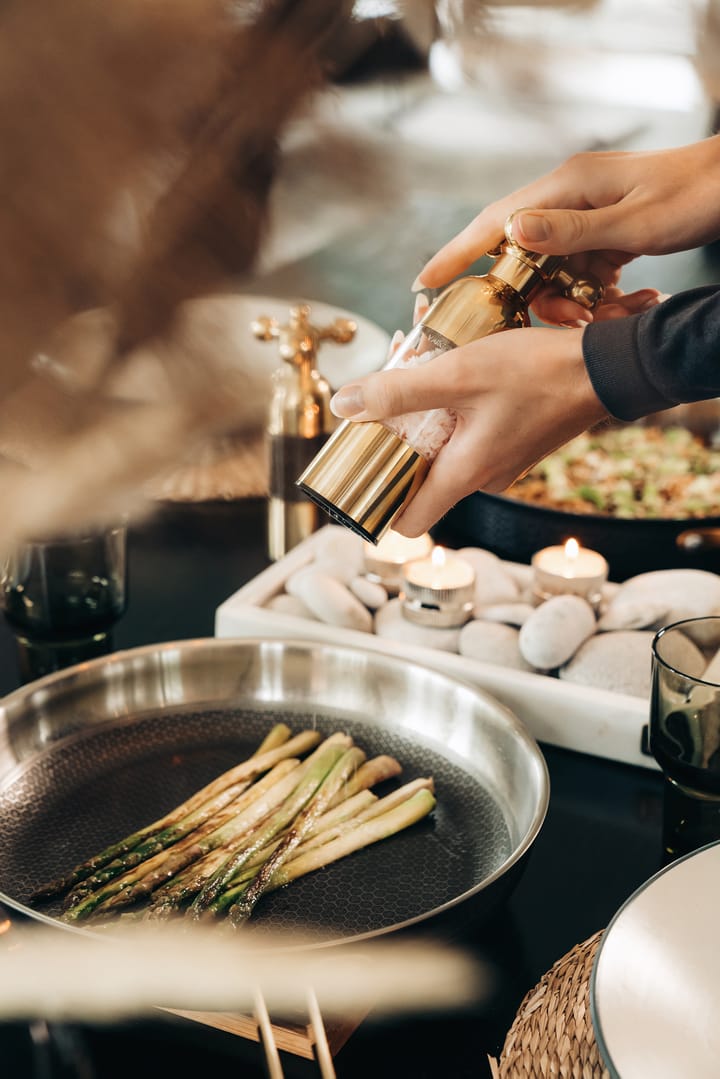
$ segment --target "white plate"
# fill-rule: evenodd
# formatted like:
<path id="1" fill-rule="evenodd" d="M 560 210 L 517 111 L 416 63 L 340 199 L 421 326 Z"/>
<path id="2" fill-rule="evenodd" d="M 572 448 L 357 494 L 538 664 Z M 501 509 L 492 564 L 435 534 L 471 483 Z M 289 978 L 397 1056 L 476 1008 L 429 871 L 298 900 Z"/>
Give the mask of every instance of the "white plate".
<path id="1" fill-rule="evenodd" d="M 247 375 L 244 420 L 263 424 L 271 390 L 271 373 L 282 364 L 277 341 L 260 341 L 252 334 L 251 323 L 263 314 L 285 324 L 292 306 L 304 302 L 311 306 L 311 322 L 320 327 L 331 324 L 338 317 L 350 318 L 358 324 L 355 338 L 346 344 L 324 341 L 319 350 L 318 367 L 333 389 L 382 367 L 387 357 L 390 336 L 373 322 L 354 313 L 320 301 L 292 297 L 287 299 L 233 293 L 212 295 L 186 301 L 179 307 L 174 320 L 175 332 L 200 369 L 216 380 L 237 371 Z M 62 324 L 36 362 L 71 388 L 96 385 L 102 373 L 110 364 L 114 334 L 113 316 L 107 309 L 97 308 L 80 313 Z M 140 346 L 114 371 L 109 371 L 103 390 L 116 398 L 133 401 L 164 400 L 171 396 L 173 372 L 153 348 Z"/>
<path id="2" fill-rule="evenodd" d="M 312 325 L 328 326 L 338 317 L 351 318 L 357 325 L 357 332 L 352 341 L 346 344 L 338 344 L 331 341 L 322 342 L 318 356 L 318 368 L 334 389 L 353 379 L 377 370 L 384 365 L 389 347 L 389 335 L 376 324 L 352 312 L 320 301 L 295 297 L 280 299 L 261 295 L 221 295 L 190 301 L 183 306 L 189 320 L 212 321 L 225 348 L 228 363 L 235 360 L 252 373 L 269 375 L 281 364 L 276 341 L 261 341 L 254 337 L 250 328 L 252 321 L 263 315 L 287 323 L 290 308 L 300 302 L 310 305 Z"/>
<path id="3" fill-rule="evenodd" d="M 720 901 L 720 843 L 715 843 L 676 861 L 655 875 L 632 896 L 617 913 L 602 938 L 594 963 L 591 985 L 592 1017 L 598 1046 L 613 1079 L 716 1079 L 720 1072 L 720 954 L 718 943 L 718 908 Z"/>

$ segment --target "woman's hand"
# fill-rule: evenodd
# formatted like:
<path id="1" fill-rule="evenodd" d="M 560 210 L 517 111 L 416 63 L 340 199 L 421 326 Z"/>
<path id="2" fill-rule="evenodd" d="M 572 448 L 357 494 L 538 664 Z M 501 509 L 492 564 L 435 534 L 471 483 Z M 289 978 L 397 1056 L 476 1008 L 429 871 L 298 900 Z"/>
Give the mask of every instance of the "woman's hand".
<path id="1" fill-rule="evenodd" d="M 330 404 L 335 415 L 360 420 L 381 420 L 393 416 L 435 408 L 449 408 L 457 413 L 457 424 L 451 439 L 441 450 L 420 490 L 392 527 L 409 536 L 419 535 L 440 519 L 458 500 L 478 489 L 501 492 L 542 457 L 608 415 L 594 392 L 583 362 L 581 329 L 524 328 L 495 334 L 444 354 L 418 367 L 374 373 L 338 391 Z"/>
<path id="2" fill-rule="evenodd" d="M 720 200 L 716 197 L 720 175 L 720 135 L 684 147 L 652 152 L 606 152 L 577 154 L 551 172 L 485 208 L 466 228 L 434 255 L 420 273 L 416 286 L 434 288 L 445 284 L 500 241 L 508 215 L 523 207 L 533 207 L 515 216 L 512 237 L 522 246 L 541 253 L 572 255 L 571 266 L 577 272 L 592 271 L 607 285 L 605 301 L 596 311 L 595 319 L 614 318 L 644 310 L 663 298 L 653 289 L 625 295 L 618 288 L 622 267 L 641 254 L 658 255 L 692 248 L 720 237 Z M 545 289 L 533 303 L 533 311 L 545 322 L 565 325 L 593 320 L 591 314 Z"/>

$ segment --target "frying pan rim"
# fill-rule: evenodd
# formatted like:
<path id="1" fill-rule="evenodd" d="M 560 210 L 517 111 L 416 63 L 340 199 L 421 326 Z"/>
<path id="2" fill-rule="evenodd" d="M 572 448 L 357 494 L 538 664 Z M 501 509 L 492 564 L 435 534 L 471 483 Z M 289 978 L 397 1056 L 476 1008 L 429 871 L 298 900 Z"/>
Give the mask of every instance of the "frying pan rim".
<path id="1" fill-rule="evenodd" d="M 424 669 L 424 673 L 432 678 L 461 688 L 488 704 L 498 722 L 501 718 L 523 742 L 538 779 L 538 799 L 529 825 L 509 856 L 488 876 L 460 894 L 434 908 L 389 926 L 301 946 L 311 949 L 347 945 L 406 930 L 447 914 L 479 895 L 512 871 L 529 853 L 544 823 L 550 800 L 550 777 L 546 760 L 537 742 L 513 711 L 490 694 L 470 681 L 441 671 Z M 267 646 L 311 652 L 330 650 L 334 653 L 361 655 L 373 663 L 398 668 L 416 667 L 417 663 L 410 659 L 372 652 L 355 645 L 337 644 L 307 639 L 253 635 L 252 637 L 232 638 L 201 637 L 144 645 L 117 651 L 45 676 L 13 691 L 0 700 L 0 717 L 11 707 L 16 706 L 36 693 L 44 694 L 57 684 L 80 677 L 90 682 L 96 671 L 126 662 L 130 659 L 163 654 L 177 649 L 189 653 L 206 649 L 218 652 Z M 62 922 L 57 918 L 46 915 L 0 891 L 0 903 L 30 919 L 95 938 L 97 930 Z"/>

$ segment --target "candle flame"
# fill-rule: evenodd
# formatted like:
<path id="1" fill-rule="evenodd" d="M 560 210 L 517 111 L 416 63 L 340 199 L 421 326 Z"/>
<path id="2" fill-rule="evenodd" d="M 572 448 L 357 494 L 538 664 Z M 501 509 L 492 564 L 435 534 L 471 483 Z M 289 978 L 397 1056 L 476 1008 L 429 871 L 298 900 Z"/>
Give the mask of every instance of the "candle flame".
<path id="1" fill-rule="evenodd" d="M 565 544 L 564 551 L 565 558 L 569 561 L 574 562 L 577 560 L 580 548 L 578 541 L 574 538 L 569 538 Z"/>
<path id="2" fill-rule="evenodd" d="M 433 550 L 431 556 L 431 560 L 433 567 L 438 568 L 442 567 L 446 564 L 447 556 L 444 548 L 440 546 L 436 546 Z"/>

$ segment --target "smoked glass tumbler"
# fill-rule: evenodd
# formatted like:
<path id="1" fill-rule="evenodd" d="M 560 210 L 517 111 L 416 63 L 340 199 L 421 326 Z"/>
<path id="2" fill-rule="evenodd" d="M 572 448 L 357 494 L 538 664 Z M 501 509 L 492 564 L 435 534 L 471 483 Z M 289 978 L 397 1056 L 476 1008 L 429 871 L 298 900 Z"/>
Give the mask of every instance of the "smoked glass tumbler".
<path id="1" fill-rule="evenodd" d="M 124 523 L 77 535 L 66 535 L 22 544 L 4 563 L 0 584 L 0 595 L 6 619 L 15 634 L 21 681 L 27 682 L 54 671 L 112 651 L 112 630 L 127 606 L 127 537 Z"/>
<path id="2" fill-rule="evenodd" d="M 677 858 L 720 838 L 720 617 L 705 617 L 678 622 L 661 629 L 655 636 L 652 647 L 652 679 L 650 713 L 650 748 L 664 775 L 663 810 L 663 843 L 667 859 Z"/>

